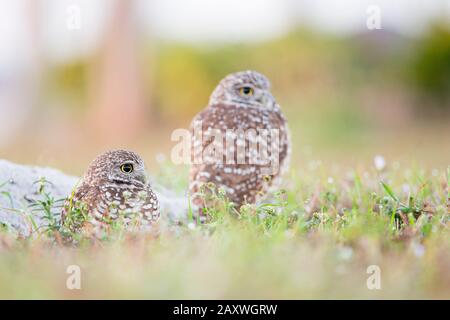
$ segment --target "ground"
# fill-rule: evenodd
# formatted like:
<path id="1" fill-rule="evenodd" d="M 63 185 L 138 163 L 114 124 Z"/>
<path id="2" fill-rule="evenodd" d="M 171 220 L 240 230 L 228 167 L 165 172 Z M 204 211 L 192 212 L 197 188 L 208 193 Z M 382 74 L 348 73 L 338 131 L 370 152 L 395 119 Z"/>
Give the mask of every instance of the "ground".
<path id="1" fill-rule="evenodd" d="M 450 298 L 450 219 L 450 173 L 447 168 L 426 170 L 419 167 L 385 163 L 379 157 L 374 165 L 369 164 L 352 167 L 336 165 L 326 166 L 314 160 L 302 166 L 293 165 L 280 191 L 273 195 L 267 203 L 257 206 L 245 206 L 238 215 L 217 190 L 218 206 L 210 211 L 212 218 L 208 224 L 198 225 L 193 217 L 180 225 L 161 223 L 157 232 L 145 235 L 129 235 L 118 229 L 102 241 L 87 241 L 76 248 L 59 244 L 56 228 L 43 229 L 33 238 L 18 239 L 5 228 L 0 234 L 0 298 L 102 298 L 195 299 L 238 298 L 271 299 L 333 298 Z M 67 281 L 73 265 L 79 266 L 81 290 L 67 288 Z M 373 282 L 374 269 L 380 277 L 379 287 Z M 188 183 L 182 179 L 176 179 L 180 190 Z"/>

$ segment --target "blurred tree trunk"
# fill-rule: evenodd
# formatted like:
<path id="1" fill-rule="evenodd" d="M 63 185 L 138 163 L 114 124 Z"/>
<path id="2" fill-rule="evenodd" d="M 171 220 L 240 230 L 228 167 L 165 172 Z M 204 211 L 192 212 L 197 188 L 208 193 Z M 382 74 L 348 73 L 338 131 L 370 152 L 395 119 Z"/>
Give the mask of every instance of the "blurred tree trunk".
<path id="1" fill-rule="evenodd" d="M 139 67 L 137 49 L 137 28 L 133 10 L 135 2 L 128 0 L 116 0 L 112 7 L 111 18 L 106 27 L 104 41 L 92 72 L 91 85 L 92 105 L 88 115 L 91 127 L 94 131 L 94 136 L 107 143 L 125 143 L 141 135 L 144 129 L 146 120 L 146 106 Z"/>

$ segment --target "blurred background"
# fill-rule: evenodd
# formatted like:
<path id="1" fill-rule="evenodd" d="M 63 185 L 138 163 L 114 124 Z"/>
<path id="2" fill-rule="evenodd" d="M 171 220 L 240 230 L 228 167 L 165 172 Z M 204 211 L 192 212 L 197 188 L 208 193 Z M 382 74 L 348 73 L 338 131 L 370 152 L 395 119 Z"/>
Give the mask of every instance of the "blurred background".
<path id="1" fill-rule="evenodd" d="M 177 128 L 187 128 L 193 116 L 207 104 L 211 92 L 221 78 L 232 72 L 245 69 L 255 69 L 267 75 L 271 80 L 274 94 L 287 116 L 292 131 L 294 165 L 306 165 L 306 159 L 317 159 L 325 163 L 371 163 L 376 155 L 383 155 L 389 163 L 414 162 L 430 168 L 446 167 L 450 160 L 450 0 L 403 0 L 389 1 L 342 0 L 338 1 L 312 0 L 149 0 L 0 0 L 0 153 L 0 157 L 17 162 L 57 167 L 70 173 L 80 175 L 95 155 L 109 148 L 127 147 L 142 154 L 151 170 L 170 156 L 170 151 L 175 143 L 170 140 L 170 133 Z"/>

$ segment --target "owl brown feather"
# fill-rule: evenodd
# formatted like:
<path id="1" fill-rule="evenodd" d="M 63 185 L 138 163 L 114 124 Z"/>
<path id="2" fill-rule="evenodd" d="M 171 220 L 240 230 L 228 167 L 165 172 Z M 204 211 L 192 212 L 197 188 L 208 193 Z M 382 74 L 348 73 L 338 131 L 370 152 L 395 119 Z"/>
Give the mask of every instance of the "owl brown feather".
<path id="1" fill-rule="evenodd" d="M 193 119 L 191 126 L 193 141 L 191 148 L 192 159 L 193 163 L 190 172 L 190 191 L 193 196 L 194 204 L 201 207 L 205 205 L 198 195 L 201 186 L 206 183 L 212 183 L 218 187 L 222 187 L 226 192 L 227 197 L 239 207 L 245 203 L 253 203 L 265 195 L 272 188 L 277 187 L 281 175 L 287 166 L 290 150 L 289 134 L 285 118 L 269 91 L 268 79 L 254 71 L 236 73 L 226 77 L 219 85 L 212 95 L 209 105 Z M 279 168 L 273 172 L 266 173 L 272 164 L 259 164 L 251 163 L 253 146 L 255 146 L 255 141 L 264 141 L 270 147 L 273 139 L 279 138 L 278 144 L 272 149 L 268 148 L 267 153 L 268 157 L 277 156 L 279 160 Z M 204 158 L 199 155 L 218 142 L 223 144 L 223 154 L 215 158 L 215 163 L 195 163 L 196 158 Z M 249 86 L 260 92 L 256 100 L 246 99 L 238 99 L 236 89 L 244 87 Z M 264 140 L 258 132 L 269 131 L 275 128 L 278 132 L 278 137 L 269 136 Z M 245 161 L 238 161 L 238 145 L 245 146 Z M 257 136 L 249 136 L 241 133 L 250 132 L 253 129 Z M 200 139 L 196 133 L 200 127 L 202 135 Z M 227 132 L 235 135 L 227 141 Z M 217 129 L 222 136 L 216 137 Z"/>

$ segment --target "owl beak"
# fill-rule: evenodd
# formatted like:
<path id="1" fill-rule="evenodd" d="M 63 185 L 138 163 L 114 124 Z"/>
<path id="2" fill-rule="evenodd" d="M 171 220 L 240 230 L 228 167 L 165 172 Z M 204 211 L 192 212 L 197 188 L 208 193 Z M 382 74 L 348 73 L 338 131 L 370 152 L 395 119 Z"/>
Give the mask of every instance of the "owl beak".
<path id="1" fill-rule="evenodd" d="M 271 102 L 273 101 L 273 96 L 269 93 L 265 93 L 260 97 L 259 101 L 261 104 L 269 107 Z"/>
<path id="2" fill-rule="evenodd" d="M 149 180 L 150 182 L 149 174 L 145 171 L 143 171 L 141 175 L 139 175 L 138 179 L 144 184 L 148 184 Z"/>

